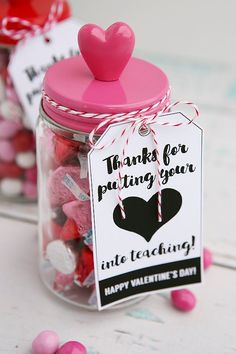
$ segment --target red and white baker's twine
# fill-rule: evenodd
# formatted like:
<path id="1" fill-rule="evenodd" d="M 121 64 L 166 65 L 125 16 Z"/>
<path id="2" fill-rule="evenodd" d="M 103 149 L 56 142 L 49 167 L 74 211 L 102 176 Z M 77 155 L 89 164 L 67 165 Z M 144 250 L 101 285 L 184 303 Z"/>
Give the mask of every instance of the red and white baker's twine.
<path id="1" fill-rule="evenodd" d="M 61 16 L 63 9 L 63 0 L 55 0 L 52 5 L 49 12 L 48 17 L 44 25 L 41 27 L 38 25 L 34 24 L 27 20 L 17 17 L 11 17 L 7 16 L 3 18 L 1 22 L 0 33 L 11 39 L 19 41 L 25 40 L 31 37 L 38 36 L 36 35 L 44 34 L 50 30 L 55 24 Z M 22 28 L 18 29 L 9 29 L 8 26 L 12 24 L 17 24 Z"/>
<path id="2" fill-rule="evenodd" d="M 122 218 L 126 218 L 122 195 L 122 170 L 124 166 L 124 160 L 129 142 L 136 129 L 145 128 L 150 130 L 155 147 L 157 156 L 157 178 L 158 196 L 157 200 L 158 208 L 158 213 L 157 218 L 160 223 L 162 220 L 162 216 L 161 207 L 162 203 L 161 188 L 161 173 L 159 148 L 157 131 L 152 126 L 153 123 L 157 124 L 161 126 L 170 126 L 177 127 L 191 124 L 199 115 L 198 107 L 192 102 L 186 101 L 177 101 L 171 104 L 169 103 L 170 93 L 170 89 L 162 99 L 153 105 L 144 108 L 144 109 L 123 113 L 112 114 L 91 113 L 74 110 L 59 104 L 50 98 L 43 89 L 43 97 L 52 107 L 66 113 L 76 116 L 93 119 L 102 119 L 102 121 L 93 129 L 89 135 L 89 141 L 91 148 L 99 150 L 105 149 L 114 144 L 122 138 L 126 138 L 122 149 L 119 168 L 118 171 L 118 202 L 120 207 Z M 174 107 L 179 105 L 187 105 L 193 108 L 193 116 L 189 121 L 176 123 L 171 121 L 159 122 L 158 119 L 161 114 L 169 112 Z M 131 123 L 124 128 L 118 136 L 113 138 L 112 140 L 105 144 L 96 145 L 94 142 L 94 137 L 99 130 L 103 127 L 113 123 L 117 123 L 119 122 Z M 164 104 L 164 107 L 157 109 Z M 156 113 L 151 113 L 154 109 Z"/>

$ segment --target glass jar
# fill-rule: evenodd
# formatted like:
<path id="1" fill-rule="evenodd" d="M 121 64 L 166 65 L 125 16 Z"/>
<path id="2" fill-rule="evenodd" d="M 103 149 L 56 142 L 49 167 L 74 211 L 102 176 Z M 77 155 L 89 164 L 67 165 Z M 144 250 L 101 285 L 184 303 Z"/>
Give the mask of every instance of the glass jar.
<path id="1" fill-rule="evenodd" d="M 87 154 L 89 150 L 88 135 L 67 129 L 54 123 L 41 108 L 40 113 L 40 119 L 38 123 L 37 132 L 39 180 L 40 228 L 40 270 L 42 278 L 47 287 L 52 290 L 59 296 L 70 302 L 75 303 L 83 307 L 91 308 L 96 305 L 95 300 L 92 243 L 92 228 L 91 221 L 90 200 L 79 203 L 71 192 L 62 183 L 66 175 L 69 174 L 84 192 L 89 194 L 89 182 L 87 174 Z M 81 214 L 81 223 L 77 218 L 77 206 Z M 60 191 L 56 191 L 59 185 Z"/>
<path id="2" fill-rule="evenodd" d="M 45 76 L 44 83 L 44 92 L 37 129 L 37 160 L 39 171 L 39 244 L 41 278 L 48 288 L 66 301 L 90 309 L 97 309 L 94 273 L 92 227 L 89 194 L 90 196 L 87 160 L 87 155 L 90 148 L 88 141 L 88 135 L 104 119 L 96 114 L 114 114 L 144 109 L 148 107 L 150 114 L 165 107 L 169 102 L 169 85 L 167 77 L 159 68 L 141 59 L 131 58 L 119 80 L 111 82 L 97 81 L 91 74 L 81 55 L 72 58 L 66 59 L 50 67 Z M 97 133 L 96 138 L 100 136 L 108 125 L 104 125 Z M 130 300 L 121 305 L 128 305 Z"/>
<path id="3" fill-rule="evenodd" d="M 34 201 L 37 197 L 37 173 L 35 143 L 35 137 L 27 118 L 22 107 L 10 78 L 8 71 L 8 65 L 11 53 L 18 41 L 4 35 L 0 30 L 0 195 L 1 199 L 5 199 L 17 201 Z M 37 3 L 30 0 L 9 0 L 0 3 L 0 21 L 5 17 L 19 17 L 27 20 L 34 24 L 42 26 L 45 22 L 53 2 L 53 0 L 43 0 Z M 59 19 L 62 20 L 69 16 L 69 8 L 66 0 L 63 5 L 63 11 Z M 17 24 L 12 24 L 8 26 L 14 30 L 18 29 Z"/>

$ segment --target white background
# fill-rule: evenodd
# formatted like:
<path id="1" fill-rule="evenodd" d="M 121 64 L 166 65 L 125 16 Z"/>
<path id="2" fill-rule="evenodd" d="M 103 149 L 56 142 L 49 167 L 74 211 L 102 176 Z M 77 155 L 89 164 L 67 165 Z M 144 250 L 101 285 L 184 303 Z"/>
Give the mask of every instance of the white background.
<path id="1" fill-rule="evenodd" d="M 105 27 L 117 21 L 122 21 L 126 22 L 134 29 L 136 36 L 136 49 L 157 53 L 174 55 L 179 57 L 186 58 L 210 59 L 217 62 L 222 61 L 235 63 L 236 55 L 236 23 L 235 19 L 236 9 L 236 0 L 176 0 L 150 0 L 146 1 L 142 0 L 71 0 L 72 7 L 74 15 L 82 19 L 86 22 L 92 22 Z"/>

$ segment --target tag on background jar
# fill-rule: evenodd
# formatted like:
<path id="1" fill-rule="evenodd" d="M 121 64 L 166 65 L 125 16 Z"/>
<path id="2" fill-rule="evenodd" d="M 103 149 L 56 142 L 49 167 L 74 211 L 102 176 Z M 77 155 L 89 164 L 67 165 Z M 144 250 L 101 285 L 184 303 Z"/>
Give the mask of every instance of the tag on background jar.
<path id="1" fill-rule="evenodd" d="M 9 72 L 19 98 L 32 128 L 35 129 L 38 116 L 40 102 L 42 95 L 42 82 L 47 68 L 58 61 L 78 54 L 77 33 L 82 24 L 76 20 L 71 18 L 58 23 L 49 31 L 44 34 L 46 35 L 38 35 L 19 43 L 11 57 L 11 60 L 9 66 Z"/>
<path id="2" fill-rule="evenodd" d="M 202 129 L 194 123 L 177 127 L 169 126 L 160 126 L 155 123 L 151 126 L 157 131 L 161 168 L 162 210 L 162 223 L 157 220 L 157 166 L 154 141 L 151 133 L 142 136 L 138 130 L 130 136 L 122 171 L 122 197 L 126 215 L 126 219 L 122 219 L 117 197 L 118 165 L 118 157 L 125 143 L 126 137 L 119 139 L 115 144 L 101 150 L 92 149 L 89 154 L 89 168 L 91 195 L 91 204 L 93 224 L 93 246 L 98 308 L 102 309 L 130 298 L 165 289 L 179 287 L 201 282 L 202 276 L 202 242 L 201 238 L 202 218 Z M 97 145 L 109 143 L 115 137 L 119 136 L 127 123 L 119 123 L 110 126 L 98 141 Z M 160 117 L 158 121 L 186 122 L 186 117 L 181 113 L 170 113 Z"/>

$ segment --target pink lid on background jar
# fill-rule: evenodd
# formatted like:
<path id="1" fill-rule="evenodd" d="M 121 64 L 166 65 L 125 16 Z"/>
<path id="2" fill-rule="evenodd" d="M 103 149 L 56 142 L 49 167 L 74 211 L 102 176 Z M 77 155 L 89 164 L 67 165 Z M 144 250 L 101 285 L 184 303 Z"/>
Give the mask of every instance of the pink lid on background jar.
<path id="1" fill-rule="evenodd" d="M 46 73 L 43 86 L 46 95 L 58 104 L 72 110 L 88 113 L 113 114 L 122 113 L 126 113 L 150 107 L 162 100 L 164 101 L 157 107 L 159 111 L 163 106 L 169 102 L 169 84 L 168 79 L 164 72 L 153 64 L 138 58 L 131 58 L 125 67 L 118 80 L 112 81 L 102 81 L 95 79 L 82 55 L 80 55 L 67 59 L 61 61 L 50 67 Z M 89 118 L 71 114 L 55 107 L 44 97 L 43 102 L 43 108 L 48 116 L 57 123 L 68 128 L 88 133 L 98 125 L 102 120 L 98 118 Z M 149 111 L 154 113 L 157 109 L 156 107 Z M 118 27 L 123 23 L 117 23 Z M 93 55 L 96 56 L 96 51 Z"/>

